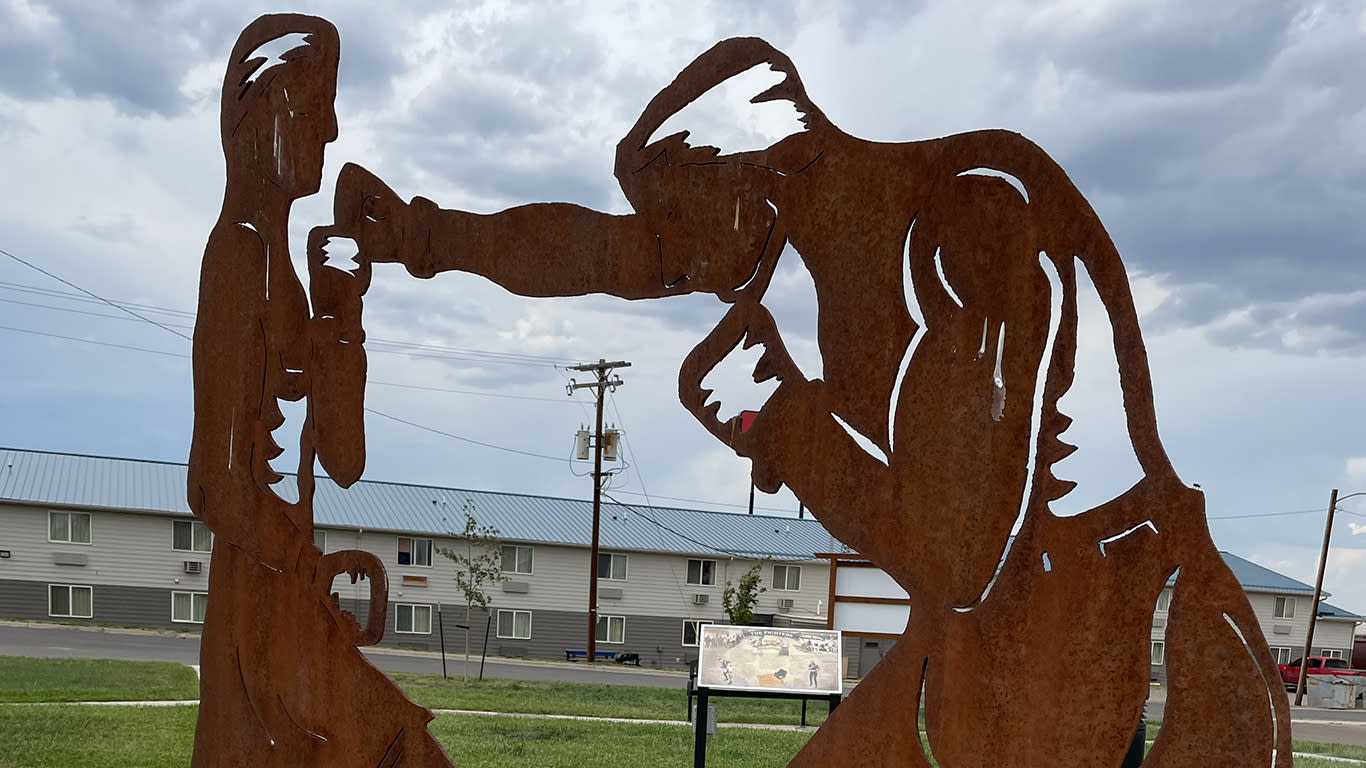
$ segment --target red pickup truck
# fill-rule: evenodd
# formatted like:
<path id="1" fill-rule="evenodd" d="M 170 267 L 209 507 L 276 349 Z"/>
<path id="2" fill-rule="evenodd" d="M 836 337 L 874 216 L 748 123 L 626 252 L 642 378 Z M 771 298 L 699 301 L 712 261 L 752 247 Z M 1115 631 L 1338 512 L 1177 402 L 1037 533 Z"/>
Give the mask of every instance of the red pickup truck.
<path id="1" fill-rule="evenodd" d="M 1344 659 L 1315 656 L 1309 656 L 1308 661 L 1308 675 L 1360 676 L 1366 676 L 1366 670 L 1358 670 L 1350 668 L 1349 663 Z M 1298 683 L 1302 659 L 1296 659 L 1287 664 L 1278 664 L 1284 685 L 1289 689 L 1294 690 Z"/>

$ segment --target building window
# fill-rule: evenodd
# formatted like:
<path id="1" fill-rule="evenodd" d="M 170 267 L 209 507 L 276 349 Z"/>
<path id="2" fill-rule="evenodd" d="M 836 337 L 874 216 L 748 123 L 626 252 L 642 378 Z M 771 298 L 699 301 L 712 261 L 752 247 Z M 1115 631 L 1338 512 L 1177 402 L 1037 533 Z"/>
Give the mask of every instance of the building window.
<path id="1" fill-rule="evenodd" d="M 93 618 L 93 589 L 89 586 L 65 585 L 49 585 L 49 613 L 50 617 L 69 618 Z"/>
<path id="2" fill-rule="evenodd" d="M 1344 651 L 1340 649 L 1322 649 L 1321 655 L 1327 658 L 1334 659 L 1345 659 Z"/>
<path id="3" fill-rule="evenodd" d="M 1157 599 L 1155 611 L 1159 613 L 1165 613 L 1169 611 L 1171 596 L 1171 590 L 1164 589 L 1159 595 Z"/>
<path id="4" fill-rule="evenodd" d="M 395 604 L 395 632 L 406 634 L 431 634 L 431 605 L 404 604 Z"/>
<path id="5" fill-rule="evenodd" d="M 597 621 L 596 640 L 603 643 L 620 644 L 625 642 L 625 616 L 599 616 Z"/>
<path id="6" fill-rule="evenodd" d="M 209 528 L 201 521 L 174 520 L 173 525 L 173 550 L 178 551 L 208 553 L 212 551 L 213 535 Z"/>
<path id="7" fill-rule="evenodd" d="M 1295 616 L 1295 597 L 1278 597 L 1274 597 L 1274 618 L 1281 619 L 1293 619 Z"/>
<path id="8" fill-rule="evenodd" d="M 326 553 L 326 531 L 315 528 L 313 537 L 315 545 L 321 552 Z"/>
<path id="9" fill-rule="evenodd" d="M 406 537 L 398 537 L 398 565 L 405 565 L 430 567 L 432 563 L 432 540 L 428 538 Z"/>
<path id="10" fill-rule="evenodd" d="M 79 512 L 49 512 L 49 541 L 56 542 L 82 544 L 92 544 L 91 527 L 91 514 Z"/>
<path id="11" fill-rule="evenodd" d="M 501 549 L 502 559 L 501 569 L 503 573 L 529 575 L 533 574 L 533 550 L 532 546 L 516 545 L 503 545 Z"/>
<path id="12" fill-rule="evenodd" d="M 209 594 L 200 592 L 172 592 L 172 622 L 204 624 Z"/>
<path id="13" fill-rule="evenodd" d="M 1287 647 L 1273 647 L 1269 648 L 1275 659 L 1277 664 L 1289 664 L 1294 649 Z"/>
<path id="14" fill-rule="evenodd" d="M 800 591 L 800 576 L 801 570 L 800 566 L 790 565 L 773 565 L 773 579 L 774 589 L 780 591 Z"/>
<path id="15" fill-rule="evenodd" d="M 511 610 L 499 609 L 497 613 L 497 624 L 496 637 L 506 639 L 520 639 L 525 640 L 531 638 L 531 612 L 523 610 Z"/>
<path id="16" fill-rule="evenodd" d="M 710 620 L 685 620 L 683 625 L 682 646 L 695 647 L 700 644 L 700 640 L 701 626 L 714 623 Z"/>
<path id="17" fill-rule="evenodd" d="M 627 569 L 628 555 L 620 553 L 599 553 L 597 575 L 599 579 L 623 581 L 627 579 Z"/>
<path id="18" fill-rule="evenodd" d="M 689 559 L 687 567 L 687 584 L 699 586 L 714 586 L 716 582 L 716 560 Z"/>
<path id="19" fill-rule="evenodd" d="M 1165 645 L 1164 641 L 1151 641 L 1151 666 L 1163 666 L 1165 658 Z"/>

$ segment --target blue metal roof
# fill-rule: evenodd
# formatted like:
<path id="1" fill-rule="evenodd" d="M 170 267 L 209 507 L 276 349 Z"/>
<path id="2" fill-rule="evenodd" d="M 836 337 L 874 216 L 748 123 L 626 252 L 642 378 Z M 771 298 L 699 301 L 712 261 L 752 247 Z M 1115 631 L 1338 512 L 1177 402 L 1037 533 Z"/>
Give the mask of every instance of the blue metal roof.
<path id="1" fill-rule="evenodd" d="M 1312 586 L 1276 572 L 1228 552 L 1220 551 L 1221 555 L 1245 590 L 1273 591 L 1283 593 L 1298 593 L 1311 594 L 1315 591 Z"/>
<path id="2" fill-rule="evenodd" d="M 1320 601 L 1318 615 L 1319 618 L 1325 618 L 1348 619 L 1356 621 L 1366 621 L 1366 617 L 1359 615 L 1324 602 Z"/>
<path id="3" fill-rule="evenodd" d="M 592 516 L 592 501 L 361 480 L 345 491 L 328 479 L 319 477 L 314 502 L 315 525 L 440 535 L 463 527 L 462 506 L 467 498 L 473 503 L 476 520 L 496 528 L 504 540 L 589 546 Z M 0 499 L 27 503 L 117 509 L 187 515 L 186 464 L 8 449 L 0 449 Z M 727 554 L 802 559 L 840 547 L 816 520 L 622 504 L 603 498 L 600 538 L 603 548 L 706 554 Z M 296 495 L 293 476 L 281 483 L 282 496 Z"/>

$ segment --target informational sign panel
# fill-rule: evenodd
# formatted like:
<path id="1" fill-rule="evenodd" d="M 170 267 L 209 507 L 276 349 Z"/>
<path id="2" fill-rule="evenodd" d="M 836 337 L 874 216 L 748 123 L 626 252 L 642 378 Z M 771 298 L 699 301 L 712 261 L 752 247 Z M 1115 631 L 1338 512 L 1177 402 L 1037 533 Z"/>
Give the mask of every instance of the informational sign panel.
<path id="1" fill-rule="evenodd" d="M 772 692 L 833 694 L 842 692 L 841 633 L 835 630 L 714 625 L 702 625 L 697 686 L 719 689 L 767 691 Z"/>

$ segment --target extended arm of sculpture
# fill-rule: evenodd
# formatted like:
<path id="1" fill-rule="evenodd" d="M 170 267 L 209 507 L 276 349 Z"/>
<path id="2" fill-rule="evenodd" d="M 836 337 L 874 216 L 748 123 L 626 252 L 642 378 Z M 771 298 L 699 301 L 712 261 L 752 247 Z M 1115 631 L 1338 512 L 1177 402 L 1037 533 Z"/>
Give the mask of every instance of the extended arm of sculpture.
<path id="1" fill-rule="evenodd" d="M 400 262 L 415 276 L 426 278 L 445 271 L 460 270 L 487 277 L 510 291 L 523 296 L 564 296 L 605 293 L 632 299 L 659 297 L 687 292 L 682 288 L 667 286 L 661 275 L 658 238 L 638 215 L 610 215 L 567 203 L 530 204 L 487 215 L 441 208 L 421 196 L 406 204 L 378 178 L 359 166 L 347 164 L 338 178 L 333 234 L 349 235 L 357 242 L 363 262 Z"/>

